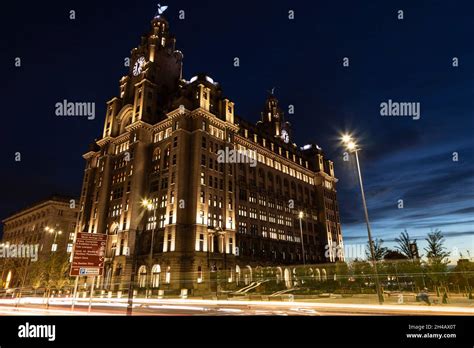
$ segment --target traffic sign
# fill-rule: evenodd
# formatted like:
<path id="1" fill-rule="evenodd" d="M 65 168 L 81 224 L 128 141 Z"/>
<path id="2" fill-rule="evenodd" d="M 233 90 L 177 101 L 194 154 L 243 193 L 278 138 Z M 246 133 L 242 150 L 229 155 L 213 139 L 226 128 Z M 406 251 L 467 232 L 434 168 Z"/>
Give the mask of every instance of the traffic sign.
<path id="1" fill-rule="evenodd" d="M 99 276 L 103 275 L 107 236 L 106 234 L 79 232 L 81 233 L 77 233 L 76 240 L 74 246 L 73 254 L 70 272 L 70 276 Z"/>

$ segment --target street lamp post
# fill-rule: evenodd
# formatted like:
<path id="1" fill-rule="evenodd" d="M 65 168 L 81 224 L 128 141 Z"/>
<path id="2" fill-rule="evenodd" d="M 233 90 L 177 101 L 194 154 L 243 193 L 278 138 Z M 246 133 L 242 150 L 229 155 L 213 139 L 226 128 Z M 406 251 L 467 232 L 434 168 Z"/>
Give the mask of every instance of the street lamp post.
<path id="1" fill-rule="evenodd" d="M 299 219 L 300 226 L 300 230 L 301 244 L 302 248 L 303 264 L 305 267 L 305 258 L 304 241 L 303 236 L 302 223 L 302 219 L 304 216 L 304 215 L 303 211 L 300 211 L 298 215 Z"/>
<path id="2" fill-rule="evenodd" d="M 51 248 L 51 252 L 56 252 L 56 251 L 58 248 L 56 241 L 57 240 L 57 236 L 62 234 L 62 231 L 57 229 L 46 226 L 44 230 L 50 234 L 54 234 L 53 242 Z M 51 289 L 50 289 L 48 285 L 47 294 L 47 300 L 46 307 L 49 308 L 49 301 Z M 59 224 L 56 224 L 56 228 L 58 225 Z M 26 274 L 25 277 L 26 279 Z"/>
<path id="3" fill-rule="evenodd" d="M 346 147 L 346 149 L 355 155 L 356 162 L 361 193 L 362 200 L 364 211 L 367 228 L 370 250 L 371 256 L 374 266 L 375 278 L 379 304 L 383 304 L 384 301 L 379 279 L 377 268 L 377 262 L 375 257 L 375 253 L 368 213 L 365 196 L 362 177 L 358 155 L 359 148 L 350 135 L 345 135 L 342 137 L 342 141 Z"/>
<path id="4" fill-rule="evenodd" d="M 53 242 L 51 247 L 51 251 L 54 252 L 57 250 L 57 243 L 56 245 L 57 236 L 62 234 L 62 232 L 61 230 L 57 230 L 49 227 L 45 227 L 45 231 L 46 231 L 51 234 L 55 233 L 54 234 L 54 237 Z"/>

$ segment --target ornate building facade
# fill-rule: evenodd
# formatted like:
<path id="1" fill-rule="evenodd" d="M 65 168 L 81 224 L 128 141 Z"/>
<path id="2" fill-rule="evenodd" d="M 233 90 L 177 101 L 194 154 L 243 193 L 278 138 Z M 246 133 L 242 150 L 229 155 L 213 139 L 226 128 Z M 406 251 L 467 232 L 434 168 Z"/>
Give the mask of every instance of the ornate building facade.
<path id="1" fill-rule="evenodd" d="M 99 288 L 124 289 L 130 280 L 132 268 L 136 271 L 139 286 L 155 289 L 191 289 L 196 292 L 212 288 L 214 273 L 225 271 L 226 282 L 238 284 L 251 282 L 257 266 L 303 264 L 303 247 L 306 263 L 334 262 L 337 258 L 332 247 L 342 245 L 333 163 L 327 159 L 317 145 L 307 145 L 299 149 L 291 140 L 291 125 L 287 122 L 275 96 L 271 93 L 266 100 L 260 121 L 255 125 L 236 116 L 233 102 L 225 96 L 219 84 L 203 73 L 186 80 L 182 76 L 183 54 L 175 48 L 175 38 L 170 34 L 168 21 L 161 14 L 152 19 L 150 32 L 142 37 L 140 45 L 131 52 L 130 72 L 120 80 L 119 95 L 108 101 L 103 134 L 84 155 L 86 166 L 83 182 L 77 231 L 108 234 L 108 243 L 105 274 L 99 281 Z"/>

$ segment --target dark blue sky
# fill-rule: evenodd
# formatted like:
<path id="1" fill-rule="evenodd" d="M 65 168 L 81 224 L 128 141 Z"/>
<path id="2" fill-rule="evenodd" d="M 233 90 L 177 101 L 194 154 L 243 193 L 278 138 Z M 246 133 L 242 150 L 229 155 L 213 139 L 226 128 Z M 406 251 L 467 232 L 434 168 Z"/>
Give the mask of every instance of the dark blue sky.
<path id="1" fill-rule="evenodd" d="M 474 156 L 473 152 L 474 60 L 472 15 L 474 6 L 470 1 L 243 1 L 230 3 L 221 1 L 169 1 L 166 15 L 177 38 L 177 46 L 184 54 L 184 77 L 188 79 L 199 72 L 206 72 L 221 84 L 227 96 L 234 101 L 238 115 L 257 122 L 268 89 L 274 87 L 283 107 L 295 105 L 295 114 L 287 116 L 294 128 L 295 141 L 300 145 L 316 141 L 335 162 L 343 230 L 346 244 L 365 243 L 366 235 L 354 163 L 342 161 L 342 150 L 338 145 L 338 134 L 345 130 L 355 132 L 363 149 L 360 155 L 374 237 L 383 238 L 389 246 L 405 227 L 414 238 L 423 239 L 431 229 L 439 228 L 446 234 L 448 247 L 474 251 Z M 133 2 L 116 0 L 96 2 L 73 1 L 55 2 L 11 2 L 2 5 L 1 93 L 2 97 L 0 217 L 53 193 L 79 194 L 84 164 L 82 157 L 90 141 L 101 135 L 106 101 L 118 94 L 118 81 L 128 70 L 123 64 L 131 49 L 137 46 L 141 34 L 148 31 L 150 22 L 156 10 L 156 1 Z M 56 117 L 54 104 L 63 100 L 96 102 L 96 119 Z M 421 119 L 382 117 L 379 110 L 380 103 L 389 100 L 421 103 Z M 14 57 L 22 57 L 22 68 L 14 68 Z M 350 67 L 342 67 L 342 57 L 350 57 Z M 14 154 L 21 151 L 23 161 L 14 163 Z M 233 67 L 233 57 L 240 57 L 240 68 Z M 452 67 L 452 57 L 459 57 L 459 68 Z M 178 20 L 178 10 L 185 10 L 185 20 Z M 71 9 L 76 10 L 76 19 L 72 21 L 68 16 Z M 295 10 L 295 20 L 288 20 L 289 9 Z M 404 20 L 397 20 L 398 9 L 404 10 Z M 459 161 L 453 163 L 451 154 L 459 152 Z M 404 199 L 404 209 L 397 209 L 398 199 Z"/>

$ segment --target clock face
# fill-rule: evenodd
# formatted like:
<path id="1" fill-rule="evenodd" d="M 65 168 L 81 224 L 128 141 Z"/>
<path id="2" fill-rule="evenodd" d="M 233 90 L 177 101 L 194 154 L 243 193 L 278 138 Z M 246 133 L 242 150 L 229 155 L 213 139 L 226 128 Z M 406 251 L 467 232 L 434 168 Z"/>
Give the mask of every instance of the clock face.
<path id="1" fill-rule="evenodd" d="M 133 75 L 135 76 L 139 75 L 142 71 L 143 67 L 144 66 L 146 62 L 144 57 L 142 56 L 136 60 L 136 61 L 133 67 Z"/>
<path id="2" fill-rule="evenodd" d="M 289 136 L 287 131 L 286 130 L 282 130 L 281 135 L 281 137 L 285 143 L 288 143 L 289 141 Z"/>

